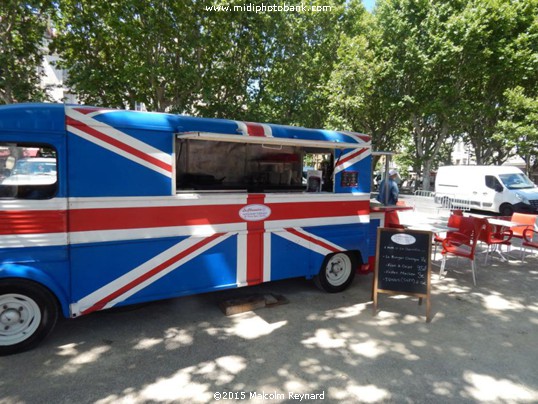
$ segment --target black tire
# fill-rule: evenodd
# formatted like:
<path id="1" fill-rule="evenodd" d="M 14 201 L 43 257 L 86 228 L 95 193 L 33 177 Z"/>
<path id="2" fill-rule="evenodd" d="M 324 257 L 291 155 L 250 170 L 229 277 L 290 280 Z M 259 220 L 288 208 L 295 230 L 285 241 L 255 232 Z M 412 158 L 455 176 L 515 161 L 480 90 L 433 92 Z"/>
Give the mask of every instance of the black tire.
<path id="1" fill-rule="evenodd" d="M 500 212 L 501 216 L 512 216 L 515 210 L 513 206 L 514 205 L 512 205 L 508 203 L 504 203 L 506 204 L 502 204 L 499 209 L 499 214 Z"/>
<path id="2" fill-rule="evenodd" d="M 339 253 L 331 254 L 326 257 L 318 274 L 314 279 L 314 281 L 317 287 L 329 293 L 337 293 L 346 289 L 352 282 L 354 278 L 356 269 L 356 259 L 354 255 L 346 252 L 341 252 Z"/>
<path id="3" fill-rule="evenodd" d="M 56 323 L 59 315 L 59 305 L 54 295 L 46 288 L 32 281 L 11 279 L 0 280 L 0 356 L 8 355 L 25 351 L 33 348 L 49 335 Z"/>

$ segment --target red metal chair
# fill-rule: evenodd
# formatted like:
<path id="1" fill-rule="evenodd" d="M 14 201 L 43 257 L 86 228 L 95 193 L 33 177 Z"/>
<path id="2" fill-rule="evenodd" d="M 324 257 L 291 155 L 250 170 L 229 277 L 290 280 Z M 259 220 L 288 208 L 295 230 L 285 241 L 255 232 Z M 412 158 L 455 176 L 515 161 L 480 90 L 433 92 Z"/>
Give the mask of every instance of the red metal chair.
<path id="1" fill-rule="evenodd" d="M 447 226 L 451 228 L 458 228 L 459 230 L 461 219 L 463 216 L 463 212 L 460 210 L 454 210 L 448 220 Z M 437 252 L 437 248 L 438 244 L 442 244 L 442 243 L 446 237 L 441 236 L 441 235 L 436 233 L 434 236 L 434 257 L 436 256 Z"/>
<path id="2" fill-rule="evenodd" d="M 525 255 L 527 248 L 528 247 L 538 249 L 538 238 L 536 241 L 534 236 L 538 235 L 538 231 L 535 231 L 537 230 L 530 228 L 528 228 L 524 230 L 523 235 L 523 239 L 522 246 L 524 247 L 522 255 L 522 260 L 524 260 Z"/>
<path id="3" fill-rule="evenodd" d="M 512 237 L 517 238 L 523 240 L 523 234 L 525 230 L 529 228 L 534 229 L 536 225 L 537 221 L 538 215 L 518 213 L 516 212 L 507 220 L 521 224 L 525 224 L 527 226 L 514 226 L 509 229 L 512 231 Z"/>
<path id="4" fill-rule="evenodd" d="M 461 257 L 469 259 L 471 263 L 473 283 L 476 287 L 475 260 L 475 254 L 476 248 L 480 235 L 486 227 L 487 223 L 484 219 L 482 219 L 471 217 L 462 217 L 460 221 L 459 232 L 448 232 L 446 238 L 442 241 L 443 248 L 442 252 L 443 257 L 439 274 L 440 279 L 445 272 L 446 261 L 447 255 L 451 254 L 457 257 Z"/>
<path id="5" fill-rule="evenodd" d="M 517 226 L 513 226 L 509 229 L 512 231 L 512 238 L 516 240 L 521 240 L 521 259 L 524 259 L 525 252 L 525 248 L 523 245 L 523 234 L 526 229 L 533 229 L 538 230 L 537 221 L 538 215 L 531 214 L 527 214 L 515 212 L 509 217 L 501 217 L 504 219 L 521 224 Z"/>
<path id="6" fill-rule="evenodd" d="M 460 217 L 455 218 L 454 226 L 448 226 L 458 228 L 458 231 L 454 232 L 448 232 L 446 236 L 450 235 L 450 237 L 452 244 L 465 244 L 470 246 L 473 242 L 472 238 L 475 233 L 474 229 L 475 221 L 478 219 L 474 217 Z"/>
<path id="7" fill-rule="evenodd" d="M 484 263 L 487 264 L 488 258 L 490 251 L 495 251 L 503 245 L 510 246 L 511 242 L 512 234 L 513 234 L 512 230 L 503 230 L 503 229 L 486 222 L 486 226 L 479 236 L 479 241 L 484 242 L 487 246 L 486 254 Z M 499 253 L 503 259 L 505 259 L 502 255 L 499 250 Z"/>

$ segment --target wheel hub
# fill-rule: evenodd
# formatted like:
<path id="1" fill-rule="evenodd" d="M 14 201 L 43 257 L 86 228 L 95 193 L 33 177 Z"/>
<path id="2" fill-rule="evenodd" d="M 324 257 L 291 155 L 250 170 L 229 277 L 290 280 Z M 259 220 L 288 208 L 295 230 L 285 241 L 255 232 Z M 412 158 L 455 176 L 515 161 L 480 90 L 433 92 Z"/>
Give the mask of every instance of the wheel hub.
<path id="1" fill-rule="evenodd" d="M 37 329 L 41 321 L 41 313 L 39 307 L 35 301 L 27 296 L 19 294 L 8 294 L 0 296 L 0 346 L 12 345 L 23 341 L 33 334 Z"/>
<path id="2" fill-rule="evenodd" d="M 24 321 L 22 318 L 22 312 L 23 308 L 21 305 L 17 308 L 4 305 L 0 314 L 0 324 L 1 324 L 0 328 L 6 329 L 12 325 L 20 323 Z"/>
<path id="3" fill-rule="evenodd" d="M 329 272 L 336 277 L 343 271 L 343 266 L 341 261 L 337 261 L 339 262 L 332 262 L 331 264 L 331 268 Z"/>
<path id="4" fill-rule="evenodd" d="M 346 255 L 339 254 L 334 256 L 333 256 L 327 265 L 326 274 L 326 278 L 329 283 L 333 286 L 338 286 L 344 284 L 350 276 L 351 268 L 351 262 Z"/>

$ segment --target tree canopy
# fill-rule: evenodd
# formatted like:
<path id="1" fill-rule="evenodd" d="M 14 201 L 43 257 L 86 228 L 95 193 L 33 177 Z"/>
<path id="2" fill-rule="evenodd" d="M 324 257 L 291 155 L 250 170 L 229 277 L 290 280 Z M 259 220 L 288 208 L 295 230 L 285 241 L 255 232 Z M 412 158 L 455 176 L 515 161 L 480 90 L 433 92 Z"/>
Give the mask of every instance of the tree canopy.
<path id="1" fill-rule="evenodd" d="M 43 100 L 46 92 L 39 85 L 44 39 L 48 33 L 53 34 L 51 50 L 60 56 L 60 67 L 69 71 L 68 86 L 81 102 L 109 107 L 131 108 L 142 101 L 150 111 L 167 111 L 207 116 L 359 131 L 371 134 L 375 150 L 403 151 L 402 161 L 409 161 L 417 173 L 428 172 L 445 158 L 447 145 L 456 139 L 463 139 L 473 146 L 479 164 L 501 163 L 514 152 L 521 154 L 531 167 L 536 160 L 536 99 L 538 95 L 538 0 L 379 0 L 373 13 L 366 12 L 360 0 L 311 0 L 305 9 L 282 11 L 254 11 L 264 1 L 254 0 L 249 3 L 233 0 L 218 8 L 196 0 L 29 0 L 22 1 L 4 0 L 0 9 L 0 103 Z M 279 0 L 273 4 L 282 7 L 290 3 Z"/>
<path id="2" fill-rule="evenodd" d="M 0 8 L 0 104 L 9 104 L 14 102 L 41 101 L 46 98 L 45 88 L 40 87 L 42 59 L 45 51 L 44 42 L 47 34 L 48 20 L 52 12 L 52 2 L 45 0 L 22 1 L 14 0 L 2 0 Z"/>
<path id="3" fill-rule="evenodd" d="M 259 13 L 244 11 L 221 12 L 207 10 L 206 3 L 193 0 L 126 0 L 119 2 L 96 0 L 62 0 L 59 5 L 56 21 L 57 33 L 53 47 L 62 57 L 62 67 L 69 69 L 69 84 L 84 102 L 117 106 L 133 106 L 135 102 L 144 102 L 150 110 L 184 112 L 209 116 L 271 121 L 309 126 L 322 126 L 327 112 L 327 102 L 322 89 L 330 74 L 337 52 L 339 35 L 348 23 L 349 18 L 360 18 L 362 7 L 353 2 L 348 5 L 345 0 L 313 1 L 313 5 L 322 4 L 331 8 L 328 12 L 295 12 Z M 244 2 L 232 1 L 230 5 L 244 6 Z"/>

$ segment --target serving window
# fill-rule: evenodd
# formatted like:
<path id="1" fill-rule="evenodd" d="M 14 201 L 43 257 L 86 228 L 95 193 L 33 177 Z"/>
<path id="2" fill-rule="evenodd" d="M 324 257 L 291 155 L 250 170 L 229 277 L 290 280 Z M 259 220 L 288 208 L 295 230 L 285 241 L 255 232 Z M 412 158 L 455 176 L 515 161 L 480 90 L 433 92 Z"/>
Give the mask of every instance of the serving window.
<path id="1" fill-rule="evenodd" d="M 307 190 L 306 171 L 316 169 L 315 163 L 320 169 L 323 163 L 326 179 L 332 175 L 333 149 L 325 149 L 317 147 L 311 148 L 295 144 L 286 145 L 255 143 L 244 143 L 233 141 L 202 140 L 178 136 L 176 144 L 176 183 L 178 192 L 189 191 L 217 191 L 262 192 L 301 192 Z M 324 181 L 325 186 L 322 190 L 332 192 L 332 181 Z"/>

